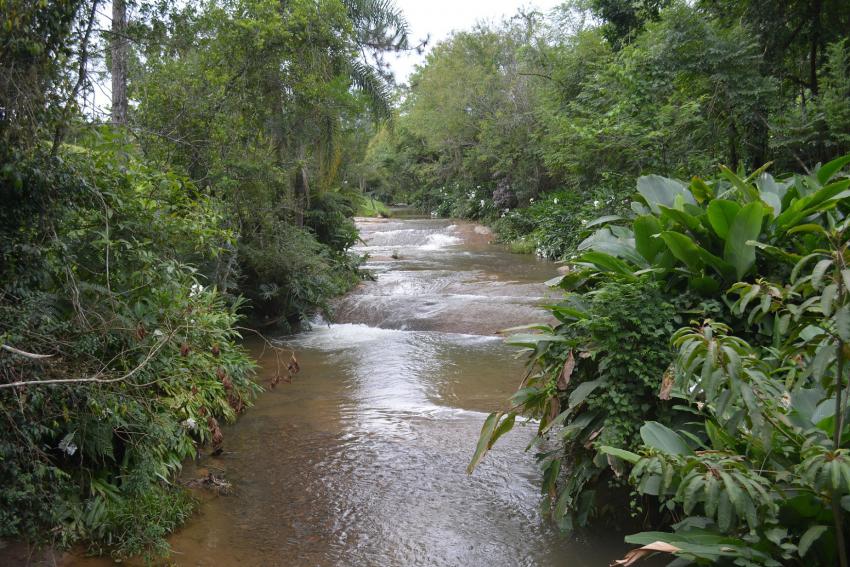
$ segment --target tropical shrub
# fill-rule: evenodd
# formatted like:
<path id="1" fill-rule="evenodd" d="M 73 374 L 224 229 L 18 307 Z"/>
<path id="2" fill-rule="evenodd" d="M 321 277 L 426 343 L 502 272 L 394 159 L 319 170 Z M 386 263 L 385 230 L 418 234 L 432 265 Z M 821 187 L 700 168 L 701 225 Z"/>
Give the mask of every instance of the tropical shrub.
<path id="1" fill-rule="evenodd" d="M 163 552 L 167 547 L 164 538 L 192 509 L 192 501 L 174 481 L 185 459 L 195 457 L 202 444 L 221 444 L 221 423 L 234 421 L 260 388 L 252 380 L 253 364 L 237 341 L 238 303 L 229 303 L 189 264 L 211 260 L 234 236 L 221 227 L 219 210 L 214 200 L 199 196 L 184 178 L 150 169 L 118 148 L 64 152 L 62 159 L 36 156 L 7 162 L 3 174 L 2 255 L 0 306 L 0 408 L 5 426 L 0 433 L 0 475 L 6 480 L 0 492 L 0 537 L 17 536 L 62 547 L 83 539 L 95 549 L 107 549 L 116 555 Z"/>
<path id="2" fill-rule="evenodd" d="M 556 260 L 566 259 L 574 254 L 579 243 L 590 234 L 593 220 L 600 216 L 605 217 L 623 214 L 628 210 L 628 200 L 618 191 L 600 189 L 587 193 L 581 193 L 574 191 L 561 191 L 548 194 L 538 201 L 534 201 L 526 208 L 502 211 L 500 218 L 494 222 L 494 229 L 500 241 L 510 243 L 521 241 L 529 242 L 532 249 L 539 257 Z"/>
<path id="3" fill-rule="evenodd" d="M 842 554 L 848 524 L 843 515 L 850 486 L 845 445 L 849 434 L 843 373 L 850 320 L 848 298 L 847 238 L 850 180 L 839 172 L 850 162 L 850 155 L 820 166 L 814 174 L 772 177 L 763 168 L 746 177 L 724 168 L 715 180 L 693 179 L 689 184 L 656 176 L 641 177 L 630 219 L 599 218 L 602 227 L 578 246 L 582 253 L 569 264 L 570 272 L 552 282 L 568 291 L 565 300 L 548 308 L 562 322 L 557 327 L 533 326 L 534 333 L 508 339 L 530 352 L 530 383 L 513 398 L 510 413 L 494 413 L 486 420 L 470 470 L 521 413 L 541 420 L 537 438 L 558 437 L 561 447 L 544 455 L 544 485 L 552 498 L 554 518 L 565 528 L 584 524 L 597 512 L 595 491 L 603 478 L 629 479 L 636 496 L 631 505 L 639 509 L 658 501 L 657 521 L 675 524 L 673 533 L 650 532 L 629 537 L 628 541 L 648 544 L 629 559 L 659 551 L 675 553 L 681 562 L 779 565 L 812 560 L 829 566 Z M 607 381 L 618 365 L 608 363 L 622 352 L 629 353 L 614 387 Z M 618 390 L 642 393 L 619 406 Z M 655 356 L 637 356 L 640 348 L 654 349 Z M 645 301 L 622 302 L 632 294 Z M 693 327 L 674 328 L 697 320 Z"/>

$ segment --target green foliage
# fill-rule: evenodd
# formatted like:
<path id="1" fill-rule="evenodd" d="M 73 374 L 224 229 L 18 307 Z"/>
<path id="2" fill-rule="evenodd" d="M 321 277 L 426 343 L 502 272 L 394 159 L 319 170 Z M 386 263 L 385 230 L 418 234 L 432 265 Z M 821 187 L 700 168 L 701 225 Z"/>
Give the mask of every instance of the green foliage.
<path id="1" fill-rule="evenodd" d="M 389 208 L 382 202 L 371 197 L 365 196 L 360 196 L 358 202 L 357 215 L 367 217 L 379 217 L 386 218 L 390 216 Z"/>
<path id="2" fill-rule="evenodd" d="M 378 58 L 384 49 L 396 50 L 407 47 L 406 23 L 392 3 L 338 0 L 279 2 L 264 0 L 242 0 L 232 3 L 176 6 L 139 23 L 139 49 L 146 59 L 130 76 L 130 91 L 140 99 L 130 119 L 141 127 L 140 144 L 147 158 L 184 172 L 207 194 L 217 195 L 224 203 L 229 224 L 239 236 L 227 259 L 217 264 L 213 281 L 223 290 L 242 293 L 249 299 L 256 319 L 265 323 L 294 324 L 325 306 L 328 298 L 346 290 L 357 281 L 357 262 L 346 253 L 357 237 L 351 218 L 356 210 L 350 194 L 358 171 L 354 164 L 362 159 L 371 130 L 367 118 L 387 118 L 390 101 L 386 77 L 359 57 L 365 53 Z"/>
<path id="3" fill-rule="evenodd" d="M 633 415 L 662 415 L 666 410 L 656 394 L 661 384 L 661 377 L 672 358 L 664 340 L 672 331 L 673 306 L 665 300 L 658 286 L 645 278 L 634 281 L 623 281 L 613 278 L 585 297 L 568 296 L 565 301 L 549 308 L 561 322 L 557 327 L 539 326 L 541 334 L 512 336 L 507 342 L 528 349 L 532 373 L 511 401 L 511 412 L 539 418 L 538 443 L 551 437 L 559 441 L 561 449 L 539 453 L 545 477 L 544 490 L 550 496 L 552 517 L 565 529 L 584 525 L 599 512 L 594 491 L 588 488 L 605 481 L 613 481 L 606 461 L 597 459 L 596 444 L 629 446 L 637 442 L 640 423 Z M 504 431 L 488 431 L 486 424 L 481 436 L 483 447 L 489 448 Z M 471 467 L 484 455 L 481 444 Z M 568 472 L 563 484 L 558 472 L 562 467 Z M 512 420 L 503 427 L 510 429 Z"/>
<path id="4" fill-rule="evenodd" d="M 594 225 L 589 223 L 601 215 L 605 217 L 620 216 L 628 211 L 626 201 L 616 192 L 599 191 L 587 196 L 572 192 L 557 192 L 549 194 L 543 199 L 533 202 L 526 208 L 505 211 L 494 223 L 494 229 L 500 241 L 510 243 L 527 242 L 531 251 L 544 258 L 558 260 L 567 258 L 575 253 L 578 245 L 589 233 Z"/>
<path id="5" fill-rule="evenodd" d="M 846 364 L 850 334 L 850 276 L 847 240 L 850 180 L 842 172 L 850 160 L 848 155 L 818 167 L 812 175 L 785 176 L 776 180 L 761 169 L 745 177 L 726 169 L 714 180 L 694 179 L 688 184 L 658 176 L 640 177 L 631 220 L 599 219 L 603 226 L 578 246 L 584 252 L 569 265 L 570 271 L 553 282 L 569 291 L 563 302 L 549 307 L 561 325 L 533 327 L 538 333 L 508 340 L 529 350 L 532 373 L 526 385 L 511 399 L 511 411 L 540 418 L 539 438 L 559 438 L 561 447 L 542 456 L 551 463 L 563 459 L 569 474 L 559 483 L 561 463 L 544 466 L 544 486 L 557 497 L 553 514 L 566 529 L 583 523 L 595 513 L 592 506 L 601 482 L 612 477 L 628 480 L 637 494 L 631 505 L 641 511 L 647 503 L 657 502 L 657 523 L 673 523 L 672 533 L 648 532 L 627 538 L 634 543 L 664 542 L 665 549 L 649 546 L 639 554 L 662 550 L 697 564 L 782 565 L 813 561 L 825 565 L 836 564 L 850 524 L 844 514 L 850 486 L 850 434 Z M 676 356 L 659 346 L 670 343 Z M 675 326 L 696 319 L 678 331 Z"/>
<path id="6" fill-rule="evenodd" d="M 286 325 L 314 312 L 358 281 L 359 259 L 347 253 L 358 237 L 352 218 L 359 195 L 350 191 L 376 121 L 390 118 L 390 79 L 383 70 L 383 52 L 409 48 L 405 18 L 391 2 L 364 0 L 253 0 L 135 4 L 130 21 L 127 89 L 132 102 L 127 123 L 105 127 L 92 112 L 80 112 L 94 86 L 88 73 L 114 55 L 94 44 L 112 39 L 95 25 L 103 3 L 74 1 L 28 2 L 0 2 L 0 233 L 0 478 L 0 535 L 64 548 L 78 542 L 113 557 L 165 555 L 167 535 L 184 521 L 194 504 L 176 481 L 184 460 L 197 457 L 204 445 L 221 446 L 221 424 L 233 422 L 260 390 L 236 328 L 246 299 L 254 319 Z"/>
<path id="7" fill-rule="evenodd" d="M 216 202 L 198 195 L 186 179 L 153 170 L 108 145 L 101 149 L 68 151 L 59 159 L 31 158 L 7 164 L 2 187 L 7 207 L 2 220 L 3 262 L 1 315 L 4 345 L 53 357 L 48 361 L 38 361 L 5 351 L 1 360 L 2 383 L 21 382 L 22 386 L 0 389 L 0 407 L 6 423 L 0 442 L 2 476 L 9 480 L 0 493 L 3 511 L 2 534 L 65 546 L 81 539 L 96 547 L 105 546 L 118 555 L 160 552 L 168 548 L 163 538 L 192 510 L 191 502 L 171 484 L 185 459 L 194 457 L 202 443 L 221 443 L 218 421 L 231 422 L 260 389 L 251 379 L 253 365 L 236 341 L 237 304 L 227 305 L 214 288 L 203 286 L 198 270 L 185 263 L 212 260 L 234 237 L 223 228 Z M 36 210 L 41 214 L 42 230 L 34 231 Z M 24 190 L 33 200 L 11 198 Z M 50 385 L 24 385 L 45 380 L 56 382 Z"/>

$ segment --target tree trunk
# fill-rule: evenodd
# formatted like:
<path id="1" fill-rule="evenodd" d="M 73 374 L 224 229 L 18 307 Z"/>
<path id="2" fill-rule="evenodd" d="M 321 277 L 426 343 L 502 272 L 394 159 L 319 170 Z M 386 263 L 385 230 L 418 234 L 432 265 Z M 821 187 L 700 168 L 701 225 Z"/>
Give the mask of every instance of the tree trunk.
<path id="1" fill-rule="evenodd" d="M 817 96 L 819 92 L 818 77 L 817 58 L 821 40 L 821 36 L 822 0 L 814 0 L 812 3 L 810 47 L 809 60 L 810 70 L 810 88 L 813 96 Z"/>
<path id="2" fill-rule="evenodd" d="M 124 126 L 127 122 L 128 107 L 127 84 L 128 51 L 127 28 L 126 0 L 113 0 L 112 11 L 111 64 L 112 86 L 112 106 L 111 113 L 112 123 L 117 126 Z"/>

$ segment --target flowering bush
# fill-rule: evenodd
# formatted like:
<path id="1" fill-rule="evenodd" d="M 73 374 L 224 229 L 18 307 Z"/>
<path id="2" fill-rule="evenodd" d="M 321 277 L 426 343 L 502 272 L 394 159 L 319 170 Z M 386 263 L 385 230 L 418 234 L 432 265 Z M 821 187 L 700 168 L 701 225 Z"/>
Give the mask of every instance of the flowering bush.
<path id="1" fill-rule="evenodd" d="M 494 227 L 500 241 L 508 243 L 526 242 L 531 251 L 543 258 L 556 260 L 567 259 L 574 252 L 577 245 L 589 234 L 592 220 L 600 217 L 625 214 L 628 209 L 628 202 L 618 192 L 598 190 L 586 195 L 574 192 L 563 191 L 551 194 L 537 201 L 532 200 L 528 208 L 509 211 L 505 211 Z"/>

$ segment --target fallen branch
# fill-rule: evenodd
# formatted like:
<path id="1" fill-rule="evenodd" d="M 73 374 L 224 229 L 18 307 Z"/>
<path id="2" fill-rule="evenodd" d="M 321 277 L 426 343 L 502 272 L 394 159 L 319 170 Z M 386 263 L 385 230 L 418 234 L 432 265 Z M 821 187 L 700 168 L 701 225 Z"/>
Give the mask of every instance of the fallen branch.
<path id="1" fill-rule="evenodd" d="M 93 377 L 43 380 L 20 381 L 0 384 L 0 389 L 36 385 L 68 384 L 87 383 L 113 383 L 127 380 L 143 368 L 161 349 L 173 335 L 172 334 L 160 341 L 146 356 L 137 366 L 124 375 L 114 378 L 102 378 L 104 372 L 100 372 Z M 36 355 L 15 349 L 10 352 L 31 357 L 48 357 L 53 355 Z M 13 348 L 6 345 L 2 345 L 3 350 L 9 350 Z"/>

